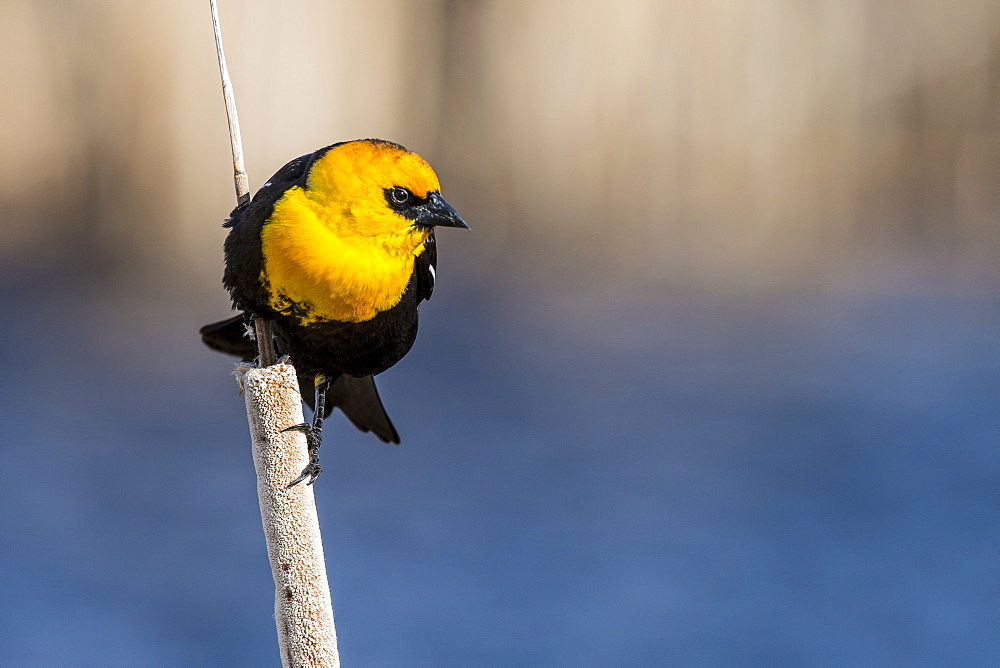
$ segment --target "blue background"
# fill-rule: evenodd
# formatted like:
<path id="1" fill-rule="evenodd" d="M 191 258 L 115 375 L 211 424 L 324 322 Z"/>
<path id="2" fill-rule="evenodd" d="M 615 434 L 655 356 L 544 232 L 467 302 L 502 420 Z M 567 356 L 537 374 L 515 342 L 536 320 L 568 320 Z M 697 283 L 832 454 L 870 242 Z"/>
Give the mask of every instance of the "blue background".
<path id="1" fill-rule="evenodd" d="M 418 345 L 379 381 L 404 443 L 394 448 L 354 431 L 342 417 L 328 422 L 323 474 L 316 487 L 344 661 L 354 664 L 914 664 L 988 664 L 997 655 L 996 492 L 1000 436 L 997 293 L 926 278 L 885 290 L 743 299 L 679 290 L 573 309 L 574 295 L 529 291 L 522 285 L 469 286 L 447 269 L 452 235 L 443 236 L 439 291 L 425 309 Z M 41 277 L 7 292 L 3 346 L 4 598 L 3 656 L 7 665 L 275 665 L 271 582 L 262 538 L 243 407 L 226 359 L 200 347 L 186 294 L 204 287 L 160 280 L 135 298 L 133 277 Z"/>

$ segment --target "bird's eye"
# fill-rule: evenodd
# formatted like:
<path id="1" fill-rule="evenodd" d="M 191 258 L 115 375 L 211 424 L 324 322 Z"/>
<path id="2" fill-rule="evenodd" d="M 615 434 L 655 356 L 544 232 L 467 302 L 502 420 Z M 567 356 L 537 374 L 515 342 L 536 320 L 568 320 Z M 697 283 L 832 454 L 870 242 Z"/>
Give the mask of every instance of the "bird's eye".
<path id="1" fill-rule="evenodd" d="M 409 191 L 404 188 L 398 187 L 389 188 L 388 194 L 393 203 L 399 205 L 403 205 L 409 202 L 411 195 Z"/>

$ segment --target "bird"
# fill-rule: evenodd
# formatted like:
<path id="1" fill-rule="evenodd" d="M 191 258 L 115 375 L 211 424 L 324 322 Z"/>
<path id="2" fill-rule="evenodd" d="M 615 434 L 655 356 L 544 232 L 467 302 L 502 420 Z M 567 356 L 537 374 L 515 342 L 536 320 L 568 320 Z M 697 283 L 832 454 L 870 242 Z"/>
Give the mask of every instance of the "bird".
<path id="1" fill-rule="evenodd" d="M 224 282 L 238 315 L 200 328 L 201 339 L 209 348 L 251 361 L 257 356 L 256 343 L 248 338 L 248 324 L 255 316 L 273 321 L 275 351 L 291 358 L 305 402 L 314 410 L 312 422 L 288 426 L 285 430 L 305 433 L 310 462 L 290 485 L 313 484 L 322 471 L 319 461 L 323 419 L 337 406 L 361 432 L 371 432 L 387 444 L 401 442 L 380 398 L 373 378 L 396 364 L 412 348 L 418 328 L 418 305 L 431 297 L 436 281 L 437 252 L 435 227 L 470 228 L 456 210 L 442 197 L 438 177 L 425 159 L 396 143 L 379 139 L 361 139 L 337 143 L 287 162 L 256 193 L 250 201 L 236 207 L 223 225 L 230 230 L 224 244 Z"/>

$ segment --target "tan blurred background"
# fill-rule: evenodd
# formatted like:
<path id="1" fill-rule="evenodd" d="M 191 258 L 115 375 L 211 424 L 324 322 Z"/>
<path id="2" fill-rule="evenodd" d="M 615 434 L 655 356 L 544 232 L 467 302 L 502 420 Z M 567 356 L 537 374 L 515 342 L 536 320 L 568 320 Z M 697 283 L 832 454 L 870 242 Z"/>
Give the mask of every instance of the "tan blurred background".
<path id="1" fill-rule="evenodd" d="M 613 272 L 618 279 L 680 279 L 739 285 L 746 279 L 800 280 L 860 254 L 927 253 L 977 269 L 996 269 L 1000 240 L 1000 4 L 992 1 L 860 2 L 824 2 L 271 2 L 222 2 L 220 7 L 253 188 L 288 159 L 335 141 L 369 135 L 394 139 L 427 156 L 441 173 L 446 192 L 476 228 L 449 260 L 484 275 L 511 267 L 541 277 Z M 222 231 L 217 225 L 232 203 L 227 137 L 206 2 L 5 1 L 0 5 L 4 100 L 0 122 L 1 260 L 5 276 L 86 262 L 157 265 L 217 278 Z"/>

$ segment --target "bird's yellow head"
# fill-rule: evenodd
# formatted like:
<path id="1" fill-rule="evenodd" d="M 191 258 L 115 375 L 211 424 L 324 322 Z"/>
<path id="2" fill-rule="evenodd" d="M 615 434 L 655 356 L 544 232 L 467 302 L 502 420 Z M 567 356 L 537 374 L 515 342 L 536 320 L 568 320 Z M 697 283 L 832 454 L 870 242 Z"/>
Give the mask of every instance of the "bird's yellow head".
<path id="1" fill-rule="evenodd" d="M 469 228 L 455 210 L 441 197 L 438 178 L 424 159 L 396 144 L 380 140 L 367 139 L 342 143 L 328 148 L 310 164 L 305 187 L 291 186 L 276 203 L 261 232 L 264 265 L 262 279 L 269 286 L 272 309 L 300 313 L 303 321 L 330 320 L 357 322 L 367 320 L 398 303 L 410 280 L 416 256 L 423 251 L 432 227 L 441 226 Z"/>
<path id="2" fill-rule="evenodd" d="M 418 155 L 396 144 L 381 140 L 367 139 L 347 142 L 333 146 L 314 162 L 310 168 L 306 184 L 307 196 L 322 208 L 335 214 L 326 218 L 340 237 L 396 237 L 401 234 L 412 235 L 421 246 L 432 226 L 468 227 L 454 209 L 441 197 L 439 180 L 430 165 Z"/>

